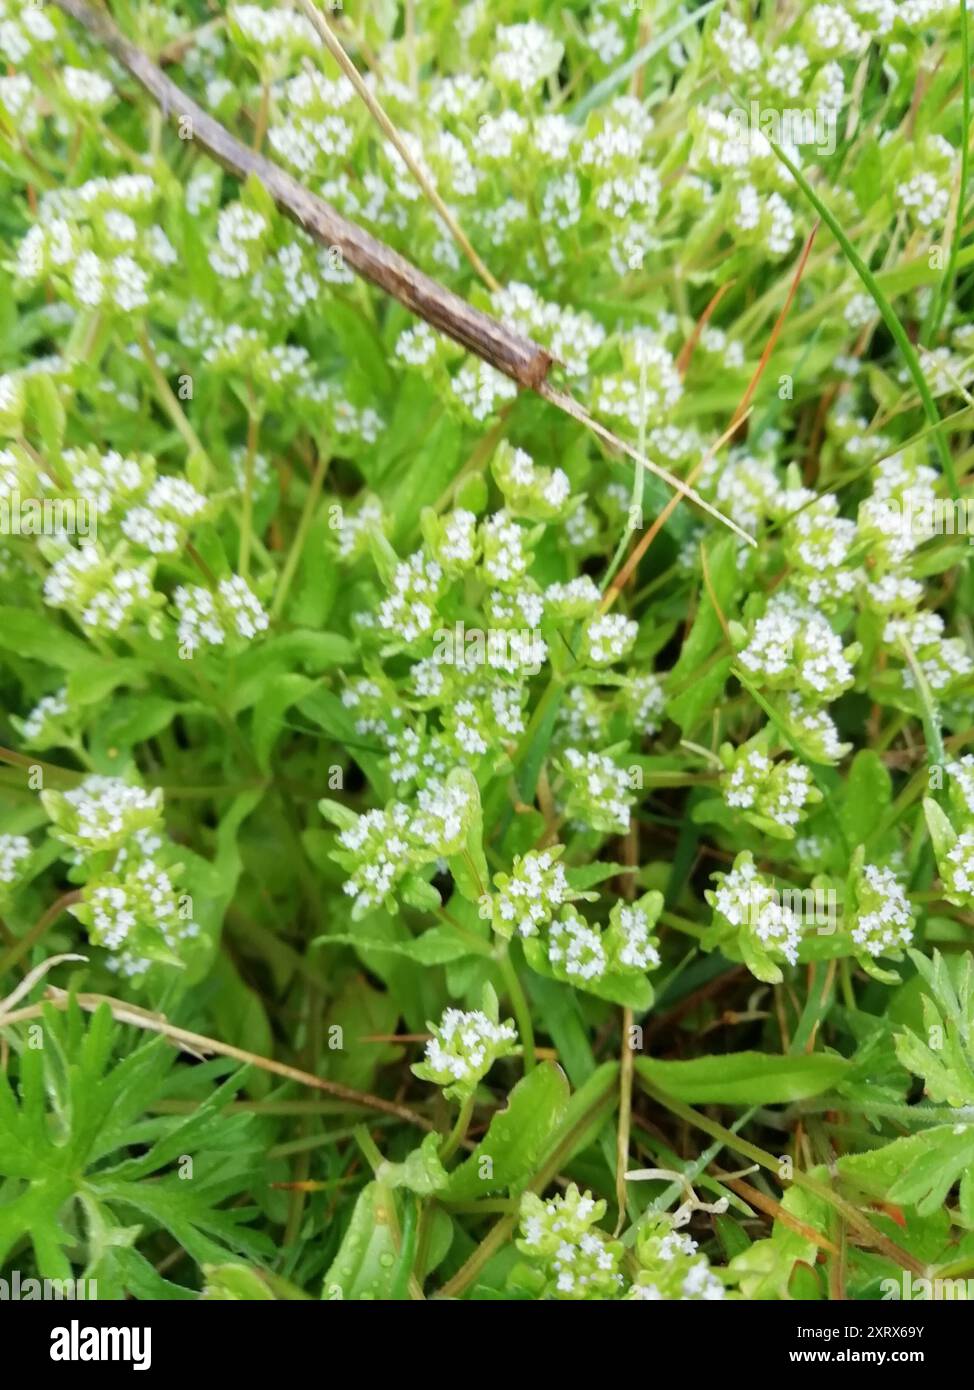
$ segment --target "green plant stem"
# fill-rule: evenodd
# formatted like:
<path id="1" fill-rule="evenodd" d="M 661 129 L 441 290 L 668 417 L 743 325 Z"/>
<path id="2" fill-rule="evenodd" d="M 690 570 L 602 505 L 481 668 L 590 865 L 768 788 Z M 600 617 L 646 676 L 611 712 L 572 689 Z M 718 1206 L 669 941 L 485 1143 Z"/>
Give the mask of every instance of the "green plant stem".
<path id="1" fill-rule="evenodd" d="M 703 938 L 706 934 L 706 928 L 692 922 L 688 919 L 672 912 L 663 911 L 660 916 L 661 923 L 698 940 Z"/>
<path id="2" fill-rule="evenodd" d="M 510 958 L 507 942 L 497 950 L 495 955 L 510 998 L 523 1048 L 524 1066 L 526 1073 L 532 1071 L 536 1062 L 534 1034 L 530 1008 L 514 964 Z"/>
<path id="3" fill-rule="evenodd" d="M 440 1161 L 445 1164 L 461 1146 L 465 1138 L 474 1110 L 474 1097 L 471 1093 L 463 1102 L 451 1131 L 440 1148 L 439 1155 Z"/>
<path id="4" fill-rule="evenodd" d="M 213 468 L 208 455 L 176 396 L 173 392 L 155 354 L 146 326 L 142 324 L 138 329 L 137 338 L 159 399 L 191 454 L 199 456 L 204 470 L 204 484 L 212 480 Z"/>
<path id="5" fill-rule="evenodd" d="M 259 418 L 252 410 L 248 410 L 247 439 L 244 464 L 244 480 L 238 562 L 238 572 L 245 581 L 249 578 L 250 559 L 253 525 L 253 486 L 254 466 L 257 449 L 259 432 Z"/>
<path id="6" fill-rule="evenodd" d="M 927 759 L 930 766 L 942 766 L 945 760 L 945 752 L 939 720 L 930 688 L 925 675 L 907 638 L 901 634 L 900 643 L 910 667 L 921 704 L 922 718 L 927 751 Z"/>
<path id="7" fill-rule="evenodd" d="M 282 612 L 314 518 L 315 509 L 320 496 L 331 458 L 330 452 L 320 451 L 314 474 L 309 486 L 296 531 L 283 569 L 280 576 L 270 611 L 271 620 L 276 620 Z"/>

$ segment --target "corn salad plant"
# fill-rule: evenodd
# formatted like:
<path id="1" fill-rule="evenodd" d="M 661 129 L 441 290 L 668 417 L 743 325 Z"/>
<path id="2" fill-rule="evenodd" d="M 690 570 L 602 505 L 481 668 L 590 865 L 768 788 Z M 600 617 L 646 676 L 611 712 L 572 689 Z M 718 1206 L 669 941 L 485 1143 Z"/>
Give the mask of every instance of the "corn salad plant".
<path id="1" fill-rule="evenodd" d="M 0 2 L 0 1272 L 91 1281 L 102 1299 L 871 1300 L 974 1271 L 974 581 L 974 261 L 969 18 L 967 0 L 374 0 Z M 539 392 L 369 280 L 283 208 L 258 171 L 239 179 L 210 158 L 190 115 L 163 104 L 104 41 L 105 17 L 190 100 L 303 189 L 552 363 Z"/>

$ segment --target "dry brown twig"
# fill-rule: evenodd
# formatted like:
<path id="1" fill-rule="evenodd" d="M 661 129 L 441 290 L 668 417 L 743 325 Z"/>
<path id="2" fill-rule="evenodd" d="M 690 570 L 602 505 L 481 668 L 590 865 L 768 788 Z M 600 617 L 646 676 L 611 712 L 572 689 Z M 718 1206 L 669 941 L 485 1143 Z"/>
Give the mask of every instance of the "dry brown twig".
<path id="1" fill-rule="evenodd" d="M 520 387 L 533 391 L 590 430 L 608 447 L 622 452 L 750 544 L 755 539 L 675 475 L 643 455 L 596 420 L 570 395 L 547 380 L 554 359 L 544 348 L 473 306 L 414 266 L 401 255 L 340 214 L 275 163 L 245 146 L 177 86 L 144 51 L 122 34 L 106 11 L 81 0 L 48 0 L 88 31 L 139 83 L 160 108 L 165 118 L 178 124 L 214 160 L 240 180 L 256 177 L 279 209 L 322 245 L 337 249 L 350 269 L 393 297 L 426 322 L 516 382 Z"/>

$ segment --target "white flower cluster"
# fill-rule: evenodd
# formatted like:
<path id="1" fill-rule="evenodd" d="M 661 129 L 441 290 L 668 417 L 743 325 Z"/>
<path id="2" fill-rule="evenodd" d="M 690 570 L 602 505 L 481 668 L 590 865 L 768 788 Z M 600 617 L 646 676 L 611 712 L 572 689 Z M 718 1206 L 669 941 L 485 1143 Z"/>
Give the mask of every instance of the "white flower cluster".
<path id="1" fill-rule="evenodd" d="M 725 800 L 729 806 L 750 811 L 763 820 L 788 829 L 795 827 L 801 819 L 807 802 L 814 799 L 811 772 L 799 761 L 786 760 L 775 763 L 759 746 L 749 746 L 729 755 L 729 767 L 722 780 Z"/>
<path id="2" fill-rule="evenodd" d="M 867 42 L 866 36 L 842 5 L 834 3 L 818 3 L 813 6 L 805 16 L 802 27 L 802 35 L 808 51 L 814 59 L 857 57 Z"/>
<path id="3" fill-rule="evenodd" d="M 263 243 L 269 228 L 266 218 L 260 212 L 239 202 L 234 202 L 223 208 L 219 214 L 216 232 L 216 244 L 209 252 L 209 264 L 220 275 L 227 279 L 240 279 L 256 268 Z"/>
<path id="4" fill-rule="evenodd" d="M 476 786 L 472 779 L 459 782 L 433 780 L 416 793 L 416 804 L 409 830 L 414 841 L 422 846 L 435 847 L 438 856 L 446 856 L 457 853 L 461 849 L 467 826 L 478 805 Z"/>
<path id="5" fill-rule="evenodd" d="M 30 78 L 25 73 L 16 75 L 0 77 L 0 108 L 19 131 L 22 137 L 35 134 L 40 123 L 37 105 L 37 91 Z"/>
<path id="6" fill-rule="evenodd" d="M 155 270 L 172 266 L 178 255 L 160 225 L 145 225 L 145 216 L 161 192 L 148 174 L 128 174 L 110 178 L 94 178 L 75 189 L 46 194 L 40 205 L 37 219 L 17 248 L 16 277 L 25 284 L 34 284 L 55 273 L 70 286 L 71 294 L 79 307 L 131 313 L 149 306 Z"/>
<path id="7" fill-rule="evenodd" d="M 648 425 L 659 423 L 683 395 L 683 382 L 673 357 L 666 347 L 647 333 L 639 332 L 623 342 L 623 356 L 628 368 L 623 373 L 600 376 L 598 383 L 597 409 L 607 415 L 624 420 L 635 433 Z"/>
<path id="8" fill-rule="evenodd" d="M 581 1193 L 573 1182 L 565 1192 L 545 1200 L 530 1192 L 521 1197 L 519 1250 L 534 1262 L 542 1266 L 550 1279 L 549 1294 L 557 1299 L 574 1300 L 615 1298 L 624 1284 L 620 1270 L 623 1249 L 594 1224 L 605 1215 L 606 1201 L 595 1201 L 590 1192 Z"/>
<path id="9" fill-rule="evenodd" d="M 444 586 L 445 577 L 442 566 L 419 550 L 397 565 L 391 583 L 392 592 L 378 607 L 378 624 L 384 631 L 395 634 L 407 645 L 433 630 L 436 619 L 436 605 Z"/>
<path id="10" fill-rule="evenodd" d="M 851 926 L 852 940 L 859 949 L 874 958 L 900 951 L 912 943 L 914 919 L 908 896 L 892 869 L 866 863 L 854 874 L 856 909 Z"/>
<path id="11" fill-rule="evenodd" d="M 644 672 L 631 678 L 623 690 L 623 698 L 638 735 L 651 735 L 659 731 L 664 716 L 666 697 L 662 682 L 659 676 L 651 672 Z"/>
<path id="12" fill-rule="evenodd" d="M 550 922 L 558 910 L 574 896 L 569 886 L 564 867 L 557 860 L 557 853 L 551 850 L 533 851 L 515 858 L 511 874 L 495 875 L 496 892 L 485 908 L 491 917 L 494 929 L 502 936 L 510 938 L 515 931 L 524 938 L 536 935 L 544 925 Z"/>
<path id="13" fill-rule="evenodd" d="M 517 1041 L 517 1034 L 512 1021 L 500 1022 L 491 1020 L 482 1010 L 466 1011 L 448 1007 L 438 1025 L 429 1025 L 433 1035 L 426 1045 L 425 1061 L 413 1068 L 422 1078 L 448 1088 L 448 1093 L 469 1094 L 498 1058 L 509 1054 Z"/>
<path id="14" fill-rule="evenodd" d="M 41 7 L 29 3 L 18 6 L 11 12 L 6 4 L 0 5 L 0 50 L 10 64 L 20 64 L 36 49 L 43 50 L 51 45 L 57 37 L 57 32 L 49 17 Z"/>
<path id="15" fill-rule="evenodd" d="M 563 46 L 546 27 L 533 20 L 523 24 L 500 26 L 497 31 L 498 48 L 491 66 L 491 75 L 498 84 L 517 88 L 526 93 L 531 91 L 548 77 L 557 71 L 563 54 Z"/>
<path id="16" fill-rule="evenodd" d="M 462 850 L 467 829 L 477 810 L 478 792 L 471 774 L 455 772 L 445 778 L 431 777 L 410 802 L 393 801 L 384 809 L 374 809 L 357 816 L 346 808 L 322 801 L 321 809 L 340 826 L 334 858 L 350 875 L 342 887 L 345 894 L 354 899 L 353 915 L 356 919 L 388 899 L 405 874 Z"/>
<path id="17" fill-rule="evenodd" d="M 542 520 L 549 520 L 561 517 L 570 498 L 570 484 L 567 474 L 560 468 L 550 469 L 538 466 L 524 449 L 501 446 L 493 460 L 492 472 L 504 496 L 507 510 L 517 515 Z"/>
<path id="18" fill-rule="evenodd" d="M 904 659 L 900 639 L 905 639 L 912 651 L 927 683 L 935 692 L 943 692 L 955 682 L 974 673 L 974 662 L 962 638 L 945 638 L 945 624 L 940 615 L 924 609 L 906 617 L 893 617 L 888 620 L 883 629 L 883 640 L 900 660 Z M 915 686 L 915 675 L 911 665 L 902 672 L 903 685 L 909 690 Z"/>
<path id="19" fill-rule="evenodd" d="M 166 476 L 158 479 L 152 486 L 142 504 L 131 509 L 121 521 L 121 530 L 129 540 L 156 555 L 178 553 L 184 545 L 188 528 L 194 520 L 199 520 L 207 509 L 207 500 L 184 478 Z"/>
<path id="20" fill-rule="evenodd" d="M 581 659 L 586 660 L 596 667 L 608 666 L 623 659 L 631 649 L 638 633 L 638 624 L 620 613 L 605 613 L 594 616 L 586 623 L 583 633 Z"/>
<path id="21" fill-rule="evenodd" d="M 712 38 L 714 43 L 724 58 L 731 73 L 738 77 L 758 71 L 761 64 L 761 55 L 757 43 L 749 36 L 745 24 L 739 19 L 724 11 Z"/>
<path id="22" fill-rule="evenodd" d="M 530 561 L 530 555 L 526 548 L 526 531 L 505 512 L 501 511 L 487 518 L 482 529 L 484 573 L 491 582 L 499 585 L 516 584 L 524 577 Z"/>
<path id="23" fill-rule="evenodd" d="M 974 828 L 961 830 L 954 843 L 946 852 L 939 865 L 946 893 L 953 901 L 962 902 L 966 905 L 974 905 Z"/>
<path id="24" fill-rule="evenodd" d="M 595 829 L 607 832 L 625 833 L 629 829 L 631 797 L 627 773 L 608 756 L 595 752 L 583 752 L 576 748 L 567 748 L 560 765 L 567 784 L 565 800 L 566 813 Z"/>
<path id="25" fill-rule="evenodd" d="M 412 847 L 406 835 L 412 818 L 408 805 L 395 801 L 387 810 L 373 809 L 359 816 L 355 825 L 344 830 L 337 836 L 343 865 L 353 871 L 343 886 L 344 893 L 354 899 L 355 912 L 359 915 L 381 904 L 412 865 Z"/>
<path id="26" fill-rule="evenodd" d="M 151 465 L 147 460 L 124 456 L 112 448 L 103 454 L 92 445 L 86 449 L 72 448 L 64 450 L 61 455 L 61 466 L 70 478 L 73 491 L 89 500 L 101 520 L 106 520 L 114 512 L 127 504 L 144 489 L 151 473 Z"/>
<path id="27" fill-rule="evenodd" d="M 443 339 L 429 324 L 422 322 L 401 332 L 395 346 L 395 355 L 409 366 L 422 367 L 436 359 L 440 351 Z"/>
<path id="28" fill-rule="evenodd" d="M 89 70 L 69 66 L 60 70 L 65 92 L 71 103 L 79 109 L 94 113 L 104 110 L 113 101 L 114 91 L 111 83 L 99 74 Z"/>
<path id="29" fill-rule="evenodd" d="M 861 579 L 861 571 L 851 561 L 851 554 L 858 540 L 856 522 L 837 516 L 838 500 L 831 494 L 803 508 L 785 524 L 785 552 L 795 571 L 792 580 L 794 587 L 812 604 L 825 609 L 834 609 L 847 599 Z"/>
<path id="30" fill-rule="evenodd" d="M 793 965 L 797 963 L 801 936 L 801 921 L 790 908 L 784 905 L 779 894 L 770 881 L 756 869 L 750 851 L 738 855 L 730 872 L 714 874 L 716 889 L 707 891 L 706 896 L 716 912 L 729 926 L 743 931 L 760 953 L 771 960 L 783 960 Z"/>
<path id="31" fill-rule="evenodd" d="M 605 330 L 590 316 L 542 299 L 532 287 L 522 282 L 512 282 L 504 288 L 495 292 L 493 298 L 494 309 L 500 319 L 511 328 L 528 336 L 548 349 L 553 357 L 563 365 L 570 376 L 580 377 L 588 374 L 590 357 L 605 341 Z"/>
<path id="32" fill-rule="evenodd" d="M 841 641 L 825 617 L 814 607 L 804 603 L 789 591 L 781 591 L 771 597 L 764 615 L 755 622 L 749 639 L 737 657 L 747 672 L 764 680 L 776 688 L 790 688 L 826 701 L 836 698 L 853 684 L 854 673 Z"/>
<path id="33" fill-rule="evenodd" d="M 44 601 L 54 607 L 67 607 L 78 613 L 82 625 L 91 633 L 115 634 L 141 617 L 147 616 L 161 599 L 153 591 L 150 570 L 142 566 L 115 566 L 96 545 L 89 544 L 78 548 L 69 547 L 52 566 L 44 582 Z"/>
<path id="34" fill-rule="evenodd" d="M 256 4 L 233 4 L 227 10 L 232 32 L 248 42 L 257 52 L 288 53 L 295 49 L 320 47 L 321 42 L 314 28 L 304 16 L 294 11 L 277 8 L 266 9 Z"/>
<path id="35" fill-rule="evenodd" d="M 589 575 L 582 575 L 570 581 L 551 583 L 544 592 L 544 600 L 547 610 L 559 618 L 574 619 L 590 616 L 601 601 L 601 591 Z"/>
<path id="36" fill-rule="evenodd" d="M 131 255 L 119 255 L 105 261 L 92 251 L 83 251 L 78 257 L 72 272 L 71 281 L 73 291 L 80 304 L 87 308 L 95 308 L 110 302 L 127 313 L 145 307 L 149 304 L 149 275 Z"/>
<path id="37" fill-rule="evenodd" d="M 908 209 L 916 223 L 923 228 L 939 226 L 944 220 L 948 212 L 950 199 L 950 184 L 939 179 L 933 172 L 920 170 L 899 185 L 896 191 L 897 200 L 903 208 Z"/>
<path id="38" fill-rule="evenodd" d="M 16 883 L 20 875 L 21 867 L 32 852 L 30 841 L 23 835 L 4 833 L 0 835 L 0 892 Z"/>
<path id="39" fill-rule="evenodd" d="M 574 908 L 567 908 L 559 919 L 551 924 L 548 937 L 548 959 L 556 972 L 576 983 L 584 983 L 600 979 L 608 969 L 608 958 L 600 931 L 588 923 Z"/>
<path id="40" fill-rule="evenodd" d="M 62 793 L 52 791 L 42 792 L 42 801 L 55 824 L 57 837 L 86 855 L 119 848 L 134 832 L 156 826 L 162 814 L 162 791 L 157 788 L 149 791 L 118 778 L 95 774 L 85 778 L 78 787 Z"/>
<path id="41" fill-rule="evenodd" d="M 956 789 L 960 801 L 965 806 L 968 813 L 974 816 L 974 754 L 965 754 L 960 759 L 954 760 L 946 764 L 946 771 Z"/>
<path id="42" fill-rule="evenodd" d="M 611 940 L 615 937 L 619 938 L 613 953 L 613 963 L 626 968 L 643 972 L 658 968 L 661 962 L 658 946 L 651 933 L 656 920 L 649 911 L 645 900 L 630 903 L 620 900 L 613 907 L 610 914 L 610 928 L 606 935 Z"/>
<path id="43" fill-rule="evenodd" d="M 342 559 L 348 561 L 358 558 L 367 548 L 369 529 L 375 526 L 381 532 L 383 524 L 383 512 L 380 500 L 370 493 L 363 500 L 357 511 L 349 512 L 342 508 L 336 537 L 338 552 Z"/>
<path id="44" fill-rule="evenodd" d="M 67 696 L 67 687 L 63 687 L 58 691 L 42 697 L 24 719 L 18 725 L 22 740 L 27 747 L 41 748 L 52 745 L 58 736 L 57 721 L 70 711 Z"/>
<path id="45" fill-rule="evenodd" d="M 222 647 L 230 636 L 250 641 L 260 632 L 269 629 L 269 617 L 243 577 L 235 575 L 220 582 L 215 592 L 200 586 L 179 586 L 174 595 L 177 620 L 177 639 L 181 649 L 190 656 L 203 645 Z"/>
<path id="46" fill-rule="evenodd" d="M 430 547 L 436 560 L 450 573 L 464 573 L 476 562 L 479 549 L 477 530 L 477 519 L 474 513 L 463 508 L 455 508 L 443 518 L 437 542 Z"/>
<path id="47" fill-rule="evenodd" d="M 644 1226 L 637 1240 L 638 1259 L 642 1267 L 625 1296 L 626 1300 L 639 1301 L 712 1301 L 725 1299 L 724 1286 L 711 1268 L 708 1258 L 698 1248 L 697 1242 L 686 1233 L 674 1229 L 674 1220 L 669 1214 L 661 1214 Z"/>
<path id="48" fill-rule="evenodd" d="M 464 365 L 451 380 L 451 388 L 457 400 L 468 410 L 474 421 L 481 424 L 495 414 L 501 405 L 516 399 L 518 387 L 514 381 L 484 361 L 478 359 Z"/>
<path id="49" fill-rule="evenodd" d="M 94 942 L 115 953 L 130 943 L 136 933 L 158 934 L 163 944 L 175 953 L 182 938 L 198 934 L 198 925 L 181 918 L 179 901 L 170 875 L 149 858 L 123 876 L 113 874 L 97 879 L 85 889 L 85 900 L 91 909 L 90 934 Z"/>

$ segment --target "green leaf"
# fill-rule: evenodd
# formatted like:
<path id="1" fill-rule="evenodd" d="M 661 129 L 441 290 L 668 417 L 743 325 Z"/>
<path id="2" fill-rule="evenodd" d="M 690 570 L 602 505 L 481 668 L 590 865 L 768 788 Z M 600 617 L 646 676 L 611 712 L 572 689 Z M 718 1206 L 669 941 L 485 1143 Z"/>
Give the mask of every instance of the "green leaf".
<path id="1" fill-rule="evenodd" d="M 439 1147 L 442 1141 L 438 1134 L 430 1133 L 425 1136 L 419 1148 L 412 1151 L 402 1163 L 383 1163 L 378 1170 L 377 1179 L 391 1188 L 405 1188 L 420 1195 L 427 1196 L 443 1191 L 448 1181 L 448 1176 L 439 1158 Z"/>
<path id="2" fill-rule="evenodd" d="M 584 891 L 610 878 L 633 872 L 627 866 L 616 863 L 600 861 L 594 861 L 590 864 L 578 866 L 566 866 L 566 877 L 570 886 L 576 891 Z"/>
<path id="3" fill-rule="evenodd" d="M 685 1061 L 663 1061 L 637 1057 L 635 1067 L 653 1085 L 689 1104 L 761 1105 L 792 1102 L 820 1094 L 834 1088 L 848 1071 L 851 1064 L 839 1055 L 817 1053 L 794 1057 L 755 1052 L 741 1052 L 732 1054 L 704 1056 Z"/>
<path id="4" fill-rule="evenodd" d="M 390 1223 L 395 1211 L 392 1189 L 374 1180 L 365 1186 L 358 1197 L 340 1248 L 324 1277 L 322 1299 L 381 1299 L 390 1297 L 395 1280 L 398 1252 Z"/>
<path id="5" fill-rule="evenodd" d="M 546 943 L 538 938 L 530 938 L 523 942 L 525 958 L 533 971 L 548 978 L 571 984 L 580 991 L 622 1006 L 627 1007 L 640 1014 L 644 1013 L 651 1007 L 654 995 L 652 984 L 646 976 L 606 970 L 601 976 L 587 980 L 566 980 L 565 976 L 554 971 L 548 959 Z"/>
<path id="6" fill-rule="evenodd" d="M 853 759 L 845 786 L 845 795 L 840 814 L 843 827 L 850 845 L 863 844 L 868 840 L 888 807 L 892 796 L 892 779 L 880 756 L 870 749 L 862 749 Z"/>
<path id="7" fill-rule="evenodd" d="M 252 724 L 254 753 L 261 771 L 269 772 L 274 746 L 284 726 L 284 717 L 288 709 L 302 700 L 316 683 L 310 678 L 297 673 L 284 673 L 273 678 L 264 688 L 254 707 Z"/>
<path id="8" fill-rule="evenodd" d="M 49 614 L 21 608 L 0 607 L 0 648 L 23 657 L 29 657 L 68 671 L 91 664 L 91 649 L 87 644 L 64 628 Z"/>
<path id="9" fill-rule="evenodd" d="M 494 1115 L 486 1134 L 468 1158 L 451 1174 L 443 1196 L 457 1200 L 473 1199 L 509 1188 L 518 1190 L 529 1181 L 553 1133 L 565 1114 L 569 1098 L 569 1084 L 562 1069 L 552 1062 L 543 1062 L 519 1081 L 509 1096 L 507 1106 Z"/>
<path id="10" fill-rule="evenodd" d="M 388 940 L 371 936 L 365 931 L 331 934 L 314 939 L 316 945 L 349 945 L 362 950 L 394 953 L 427 966 L 446 964 L 472 954 L 490 954 L 490 947 L 485 941 L 479 949 L 474 941 L 457 933 L 447 925 L 432 928 L 410 940 Z"/>
<path id="11" fill-rule="evenodd" d="M 845 1157 L 839 1166 L 844 1178 L 852 1180 L 861 1190 L 884 1200 L 915 1207 L 919 1215 L 929 1215 L 942 1207 L 952 1186 L 959 1181 L 961 1185 L 961 1207 L 967 1214 L 974 1214 L 974 1125 L 957 1124 L 930 1128 L 918 1134 L 898 1139 L 878 1149 Z"/>

